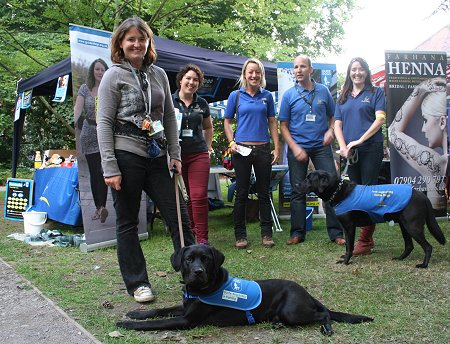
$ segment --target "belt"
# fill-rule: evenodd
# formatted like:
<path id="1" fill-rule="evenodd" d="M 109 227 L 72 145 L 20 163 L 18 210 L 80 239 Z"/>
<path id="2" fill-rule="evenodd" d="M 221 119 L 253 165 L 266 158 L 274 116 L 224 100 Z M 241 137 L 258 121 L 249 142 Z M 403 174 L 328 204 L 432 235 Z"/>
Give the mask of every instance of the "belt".
<path id="1" fill-rule="evenodd" d="M 271 145 L 269 144 L 271 143 L 267 143 L 255 145 L 251 145 L 238 142 L 236 142 L 236 144 L 246 147 L 254 149 L 257 148 L 265 148 Z"/>

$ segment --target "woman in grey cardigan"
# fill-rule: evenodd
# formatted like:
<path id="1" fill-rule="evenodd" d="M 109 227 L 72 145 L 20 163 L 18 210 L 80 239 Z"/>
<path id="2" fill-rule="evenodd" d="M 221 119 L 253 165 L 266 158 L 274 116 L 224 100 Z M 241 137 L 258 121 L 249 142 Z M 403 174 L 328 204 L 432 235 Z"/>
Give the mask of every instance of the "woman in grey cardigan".
<path id="1" fill-rule="evenodd" d="M 104 75 L 99 89 L 98 118 L 97 130 L 105 182 L 112 190 L 116 215 L 117 253 L 120 270 L 128 292 L 138 302 L 148 302 L 154 299 L 147 273 L 145 260 L 138 237 L 138 217 L 142 190 L 154 201 L 169 226 L 175 251 L 180 250 L 180 239 L 177 220 L 174 183 L 170 176 L 169 168 L 176 168 L 177 174 L 181 175 L 180 147 L 178 141 L 177 123 L 167 76 L 163 70 L 153 64 L 157 56 L 154 45 L 152 31 L 146 23 L 138 17 L 132 17 L 125 20 L 113 33 L 111 45 L 111 57 L 113 64 Z M 185 205 L 182 201 L 181 209 L 185 246 L 195 242 Z M 170 155 L 170 162 L 168 167 L 166 153 Z"/>

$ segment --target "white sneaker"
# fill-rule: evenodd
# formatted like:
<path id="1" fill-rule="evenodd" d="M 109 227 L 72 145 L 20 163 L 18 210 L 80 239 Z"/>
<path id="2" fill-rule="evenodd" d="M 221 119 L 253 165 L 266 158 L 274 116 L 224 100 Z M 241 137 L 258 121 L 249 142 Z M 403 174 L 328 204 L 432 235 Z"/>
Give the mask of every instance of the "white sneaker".
<path id="1" fill-rule="evenodd" d="M 141 303 L 146 302 L 153 301 L 155 298 L 150 287 L 146 286 L 142 286 L 140 287 L 134 291 L 134 298 L 136 302 L 140 302 Z"/>

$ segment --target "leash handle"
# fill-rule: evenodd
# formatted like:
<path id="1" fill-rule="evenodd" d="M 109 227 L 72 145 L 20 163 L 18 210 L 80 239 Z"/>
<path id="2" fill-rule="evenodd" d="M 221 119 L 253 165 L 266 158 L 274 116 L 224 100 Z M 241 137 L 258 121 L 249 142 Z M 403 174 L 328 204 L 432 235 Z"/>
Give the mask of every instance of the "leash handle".
<path id="1" fill-rule="evenodd" d="M 173 176 L 174 177 L 175 195 L 176 201 L 177 219 L 179 232 L 180 238 L 180 243 L 182 249 L 185 246 L 184 241 L 184 236 L 181 219 L 180 198 L 179 194 L 178 181 L 178 177 L 176 173 L 176 167 L 174 166 L 171 170 L 175 172 Z"/>

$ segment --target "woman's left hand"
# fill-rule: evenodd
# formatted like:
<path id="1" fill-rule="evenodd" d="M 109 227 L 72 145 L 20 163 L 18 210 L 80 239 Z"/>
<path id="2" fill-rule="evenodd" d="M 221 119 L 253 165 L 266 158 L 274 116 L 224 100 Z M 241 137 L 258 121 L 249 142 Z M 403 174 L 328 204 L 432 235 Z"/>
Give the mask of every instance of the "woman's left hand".
<path id="1" fill-rule="evenodd" d="M 171 159 L 170 162 L 170 166 L 172 173 L 174 168 L 176 169 L 176 175 L 179 176 L 181 175 L 182 164 L 181 161 L 175 159 Z"/>
<path id="2" fill-rule="evenodd" d="M 362 143 L 363 143 L 361 139 L 355 141 L 351 141 L 347 146 L 348 151 L 350 151 L 352 148 L 357 146 L 361 144 Z"/>
<path id="3" fill-rule="evenodd" d="M 273 159 L 271 163 L 273 165 L 277 164 L 278 162 L 279 156 L 278 149 L 274 149 L 271 153 L 273 157 Z"/>

